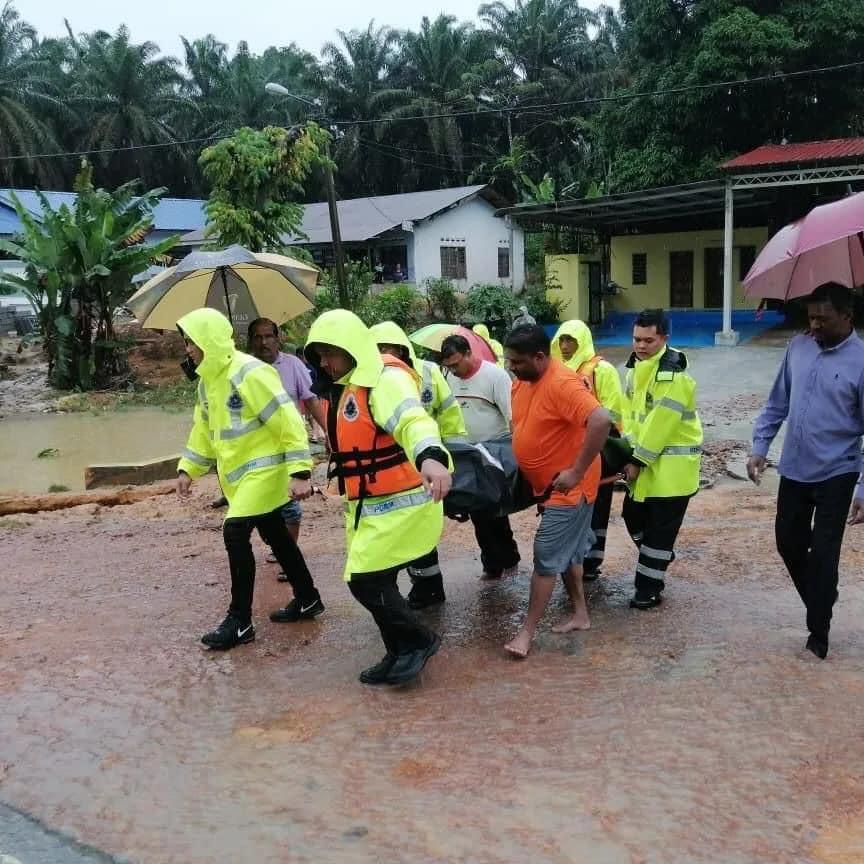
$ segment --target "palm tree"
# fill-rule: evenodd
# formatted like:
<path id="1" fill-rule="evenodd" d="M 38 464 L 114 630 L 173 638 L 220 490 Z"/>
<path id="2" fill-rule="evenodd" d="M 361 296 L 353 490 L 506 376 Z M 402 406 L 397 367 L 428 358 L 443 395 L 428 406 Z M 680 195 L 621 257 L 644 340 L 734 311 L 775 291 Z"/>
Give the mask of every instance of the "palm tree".
<path id="1" fill-rule="evenodd" d="M 165 178 L 164 164 L 179 155 L 166 147 L 157 157 L 152 145 L 164 144 L 177 140 L 170 120 L 188 100 L 178 90 L 181 83 L 175 58 L 158 57 L 159 47 L 151 42 L 132 44 L 128 29 L 122 25 L 114 36 L 101 30 L 76 39 L 69 34 L 74 44 L 76 57 L 71 73 L 70 106 L 78 110 L 81 121 L 78 131 L 81 149 L 122 149 L 96 157 L 114 183 L 140 177 L 149 182 Z"/>
<path id="2" fill-rule="evenodd" d="M 338 119 L 367 120 L 379 116 L 381 109 L 381 94 L 388 90 L 390 75 L 396 60 L 395 47 L 398 42 L 398 34 L 388 27 L 376 27 L 373 19 L 365 30 L 337 31 L 339 43 L 327 42 L 321 50 L 325 61 L 322 84 L 328 112 Z M 340 192 L 358 195 L 395 190 L 392 157 L 387 157 L 385 148 L 376 148 L 367 142 L 371 137 L 380 142 L 386 132 L 382 124 L 371 128 L 356 125 L 346 127 L 342 136 L 336 140 L 334 156 L 340 169 Z"/>
<path id="3" fill-rule="evenodd" d="M 15 8 L 8 1 L 0 10 L 0 154 L 12 156 L 37 154 L 41 151 L 59 149 L 48 118 L 63 114 L 63 107 L 52 84 L 48 65 L 39 53 L 36 32 L 30 25 L 21 20 Z M 32 174 L 41 184 L 49 184 L 58 177 L 57 163 L 47 160 L 32 160 L 0 161 L 0 175 L 7 184 Z"/>
<path id="4" fill-rule="evenodd" d="M 434 153 L 445 157 L 441 167 L 454 167 L 457 174 L 462 174 L 463 137 L 457 113 L 477 107 L 476 95 L 472 89 L 476 69 L 488 59 L 488 39 L 468 24 L 456 22 L 455 17 L 442 14 L 433 22 L 424 16 L 419 32 L 402 34 L 399 79 L 402 86 L 380 94 L 379 101 L 395 104 L 387 116 L 395 120 L 417 115 L 425 117 L 426 135 Z"/>

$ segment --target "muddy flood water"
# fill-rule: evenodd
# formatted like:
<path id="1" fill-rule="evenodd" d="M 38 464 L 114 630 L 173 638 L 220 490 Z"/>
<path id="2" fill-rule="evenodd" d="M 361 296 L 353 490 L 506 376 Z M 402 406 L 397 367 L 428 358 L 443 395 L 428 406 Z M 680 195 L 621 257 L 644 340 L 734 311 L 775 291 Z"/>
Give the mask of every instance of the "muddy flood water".
<path id="1" fill-rule="evenodd" d="M 83 490 L 85 468 L 91 464 L 135 462 L 169 456 L 182 450 L 190 424 L 190 411 L 176 413 L 154 408 L 137 408 L 128 410 L 101 412 L 12 414 L 0 419 L 0 493 L 15 491 L 34 494 L 47 492 L 52 485 L 60 485 L 74 491 Z M 58 451 L 40 458 L 39 453 L 47 450 Z"/>
<path id="2" fill-rule="evenodd" d="M 859 864 L 864 858 L 864 530 L 850 530 L 843 556 L 840 597 L 828 660 L 821 664 L 804 650 L 803 612 L 772 547 L 773 492 L 729 481 L 697 496 L 685 523 L 663 606 L 644 614 L 627 608 L 634 555 L 619 517 L 612 518 L 607 574 L 589 590 L 592 631 L 558 637 L 548 629 L 564 610 L 560 587 L 530 658 L 512 661 L 501 650 L 525 609 L 535 515 L 525 512 L 514 519 L 524 560 L 518 578 L 498 584 L 482 582 L 470 528 L 449 522 L 441 548 L 448 600 L 426 617 L 443 635 L 443 647 L 415 685 L 402 689 L 364 688 L 356 674 L 382 654 L 377 630 L 340 581 L 343 548 L 338 501 L 318 498 L 307 505 L 301 542 L 328 609 L 314 624 L 271 625 L 266 613 L 288 599 L 272 565 L 260 566 L 255 607 L 258 641 L 225 654 L 207 653 L 197 639 L 223 616 L 229 590 L 218 514 L 208 508 L 217 488 L 210 478 L 183 504 L 170 496 L 106 510 L 90 504 L 64 513 L 5 518 L 0 529 L 5 614 L 0 647 L 0 799 L 57 830 L 123 860 L 161 864 L 336 862 L 536 864 Z"/>

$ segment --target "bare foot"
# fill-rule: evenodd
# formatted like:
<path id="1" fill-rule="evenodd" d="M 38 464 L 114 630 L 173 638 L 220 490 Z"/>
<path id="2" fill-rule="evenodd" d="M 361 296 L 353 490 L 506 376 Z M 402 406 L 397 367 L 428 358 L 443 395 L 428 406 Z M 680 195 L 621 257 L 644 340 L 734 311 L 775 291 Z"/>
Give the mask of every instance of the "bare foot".
<path id="1" fill-rule="evenodd" d="M 527 657 L 529 652 L 532 636 L 523 629 L 518 633 L 514 639 L 504 645 L 504 650 L 517 659 L 523 659 Z"/>
<path id="2" fill-rule="evenodd" d="M 591 626 L 587 612 L 581 611 L 570 616 L 559 624 L 552 627 L 551 631 L 558 634 L 576 631 L 582 631 L 589 630 Z"/>

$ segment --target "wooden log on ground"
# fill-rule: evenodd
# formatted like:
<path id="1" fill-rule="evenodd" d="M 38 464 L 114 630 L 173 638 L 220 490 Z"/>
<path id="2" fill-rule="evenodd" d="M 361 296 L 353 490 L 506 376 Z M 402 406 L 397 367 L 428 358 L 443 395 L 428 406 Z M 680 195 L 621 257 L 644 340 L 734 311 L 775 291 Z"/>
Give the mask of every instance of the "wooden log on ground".
<path id="1" fill-rule="evenodd" d="M 134 463 L 128 463 L 92 465 L 85 470 L 85 489 L 107 486 L 147 485 L 159 481 L 171 479 L 176 477 L 176 468 L 180 455 L 173 456 Z"/>
<path id="2" fill-rule="evenodd" d="M 95 492 L 50 494 L 31 496 L 20 496 L 0 497 L 0 516 L 58 510 L 88 504 L 97 504 L 103 506 L 128 505 L 152 497 L 174 493 L 175 485 L 172 481 L 147 486 Z"/>

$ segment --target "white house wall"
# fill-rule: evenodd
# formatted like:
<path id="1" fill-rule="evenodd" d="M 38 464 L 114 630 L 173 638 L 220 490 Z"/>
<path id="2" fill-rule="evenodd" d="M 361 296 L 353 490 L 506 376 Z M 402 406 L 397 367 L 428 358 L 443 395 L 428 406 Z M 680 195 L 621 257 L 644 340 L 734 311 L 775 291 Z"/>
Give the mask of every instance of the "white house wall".
<path id="1" fill-rule="evenodd" d="M 456 281 L 457 288 L 466 290 L 476 283 L 495 283 L 510 285 L 510 278 L 498 278 L 498 247 L 509 248 L 511 230 L 505 220 L 494 216 L 495 208 L 483 199 L 473 198 L 429 220 L 414 225 L 413 276 L 418 285 L 426 278 L 439 278 L 441 274 L 440 246 L 465 246 L 467 279 Z M 513 227 L 514 250 L 513 269 L 515 290 L 521 289 L 524 282 L 524 238 L 521 229 Z"/>

